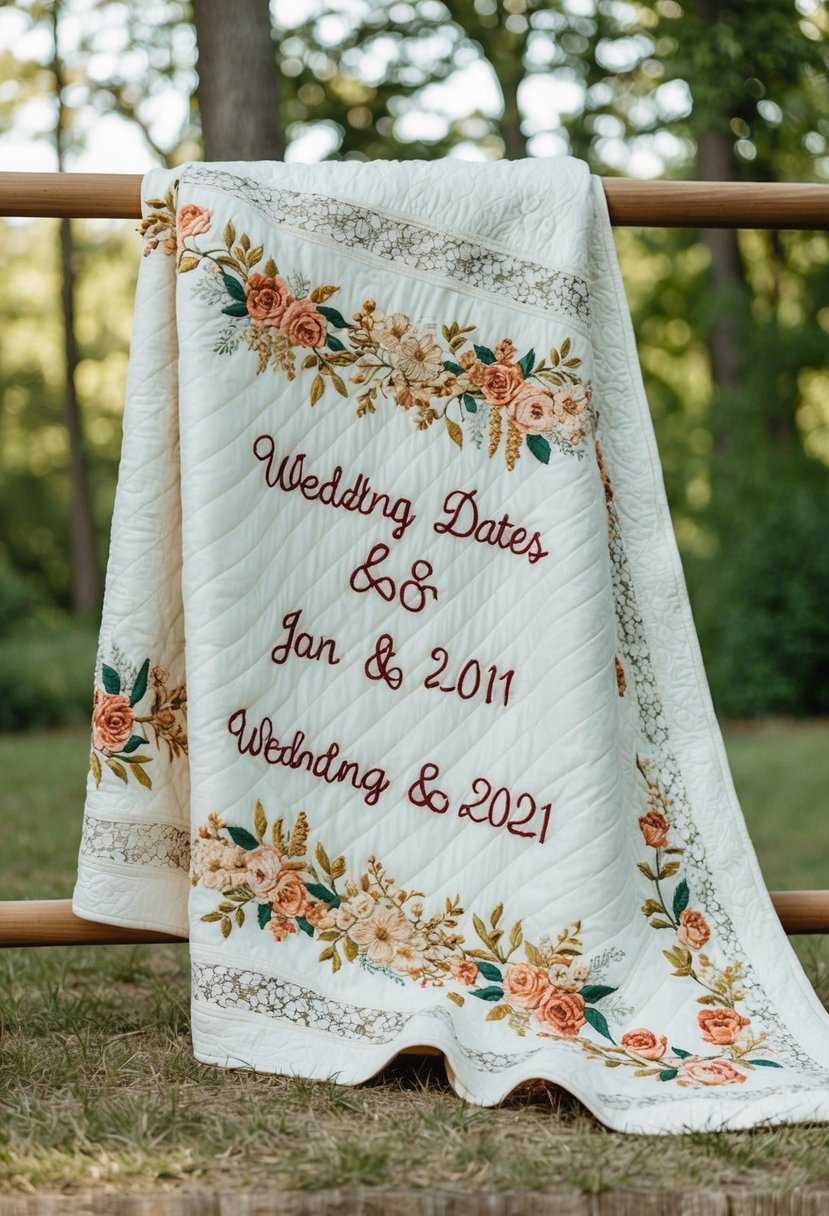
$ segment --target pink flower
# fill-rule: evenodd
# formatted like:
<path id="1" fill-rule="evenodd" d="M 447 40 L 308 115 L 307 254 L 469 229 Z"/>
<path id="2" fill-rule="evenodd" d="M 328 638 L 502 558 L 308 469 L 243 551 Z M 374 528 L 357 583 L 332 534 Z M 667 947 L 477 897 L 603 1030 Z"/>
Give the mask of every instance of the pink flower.
<path id="1" fill-rule="evenodd" d="M 280 276 L 268 277 L 257 273 L 250 275 L 244 286 L 248 314 L 255 320 L 266 321 L 276 325 L 280 323 L 287 309 L 294 301 L 287 282 Z"/>
<path id="2" fill-rule="evenodd" d="M 100 750 L 117 751 L 126 744 L 132 733 L 134 716 L 127 697 L 121 694 L 110 694 L 99 689 L 95 692 L 92 722 L 93 748 Z"/>
<path id="3" fill-rule="evenodd" d="M 535 1009 L 549 996 L 552 991 L 547 972 L 544 968 L 525 962 L 509 965 L 504 972 L 504 991 L 507 1002 L 520 1008 Z"/>
<path id="4" fill-rule="evenodd" d="M 542 386 L 532 381 L 524 381 L 507 405 L 508 414 L 521 434 L 531 435 L 540 434 L 549 430 L 553 422 L 553 408 L 551 396 Z"/>
<path id="5" fill-rule="evenodd" d="M 363 949 L 370 959 L 381 964 L 392 965 L 396 956 L 402 952 L 402 947 L 410 943 L 414 935 L 413 928 L 405 916 L 399 909 L 378 904 L 371 917 L 354 923 L 349 931 L 349 935 L 356 944 Z"/>
<path id="6" fill-rule="evenodd" d="M 308 902 L 307 889 L 299 876 L 294 870 L 282 870 L 277 876 L 275 883 L 270 893 L 270 897 L 273 911 L 288 917 L 296 917 L 304 915 Z"/>
<path id="7" fill-rule="evenodd" d="M 455 980 L 465 985 L 470 986 L 474 984 L 480 971 L 477 965 L 474 961 L 466 959 L 459 955 L 457 956 L 451 956 L 448 960 L 448 965 L 450 973 Z"/>
<path id="8" fill-rule="evenodd" d="M 711 935 L 710 927 L 701 912 L 691 909 L 686 909 L 680 914 L 677 935 L 681 943 L 692 949 L 698 950 L 707 943 Z"/>
<path id="9" fill-rule="evenodd" d="M 728 1060 L 690 1058 L 682 1061 L 679 1067 L 681 1075 L 676 1079 L 679 1086 L 693 1087 L 719 1085 L 744 1082 L 746 1078 L 745 1074 L 741 1073 Z"/>
<path id="10" fill-rule="evenodd" d="M 592 395 L 590 389 L 583 384 L 577 383 L 557 389 L 552 398 L 552 413 L 557 423 L 564 427 L 572 427 L 586 410 L 589 405 Z"/>
<path id="11" fill-rule="evenodd" d="M 177 215 L 177 233 L 179 242 L 189 237 L 200 235 L 208 231 L 212 222 L 212 211 L 204 207 L 191 203 L 180 208 Z"/>
<path id="12" fill-rule="evenodd" d="M 640 1057 L 649 1060 L 658 1060 L 663 1057 L 667 1049 L 667 1036 L 659 1036 L 646 1028 L 637 1028 L 623 1034 L 619 1043 L 624 1047 L 635 1053 Z"/>
<path id="13" fill-rule="evenodd" d="M 297 932 L 297 927 L 295 921 L 286 917 L 280 913 L 274 911 L 268 923 L 268 926 L 276 941 L 281 942 L 289 935 Z"/>
<path id="14" fill-rule="evenodd" d="M 483 389 L 485 400 L 491 405 L 498 407 L 506 406 L 513 398 L 519 388 L 524 382 L 522 373 L 518 365 L 513 363 L 496 362 L 486 366 L 481 376 L 481 385 Z"/>
<path id="15" fill-rule="evenodd" d="M 270 900 L 278 885 L 282 872 L 282 858 L 275 848 L 269 845 L 262 845 L 246 854 L 247 881 L 257 897 Z"/>
<path id="16" fill-rule="evenodd" d="M 639 825 L 646 844 L 653 848 L 661 848 L 665 846 L 668 840 L 669 822 L 665 815 L 654 809 L 650 809 L 646 815 L 639 818 Z"/>
<path id="17" fill-rule="evenodd" d="M 706 1042 L 720 1046 L 733 1044 L 740 1035 L 745 1027 L 749 1025 L 750 1019 L 743 1016 L 735 1010 L 726 1008 L 712 1008 L 701 1010 L 698 1014 L 698 1022 L 702 1039 Z"/>
<path id="18" fill-rule="evenodd" d="M 325 341 L 327 333 L 327 321 L 310 300 L 304 299 L 289 303 L 279 322 L 280 329 L 285 332 L 292 343 L 297 346 L 314 347 L 322 345 Z"/>
<path id="19" fill-rule="evenodd" d="M 565 1037 L 575 1037 L 586 1022 L 584 1015 L 584 999 L 578 994 L 555 988 L 551 990 L 549 995 L 540 1006 L 535 1009 L 535 1014 L 541 1024 L 552 1028 L 556 1033 Z"/>

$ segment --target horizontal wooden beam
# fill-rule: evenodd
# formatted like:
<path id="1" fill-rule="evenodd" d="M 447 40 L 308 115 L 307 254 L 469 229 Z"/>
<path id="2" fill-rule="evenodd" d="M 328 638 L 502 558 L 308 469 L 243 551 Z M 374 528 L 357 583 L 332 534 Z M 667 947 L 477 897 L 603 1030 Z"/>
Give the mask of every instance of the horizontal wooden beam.
<path id="1" fill-rule="evenodd" d="M 187 939 L 158 932 L 102 924 L 81 919 L 73 914 L 70 900 L 29 900 L 25 901 L 0 901 L 0 947 L 16 947 L 159 943 L 179 943 Z M 808 934 L 829 933 L 829 890 L 777 892 L 771 894 L 772 901 L 785 931 L 790 934 Z"/>
<path id="2" fill-rule="evenodd" d="M 736 183 L 685 181 L 643 181 L 607 177 L 603 181 L 612 223 L 618 226 L 829 229 L 829 185 L 797 183 Z M 139 218 L 141 175 L 69 173 L 0 173 L 0 216 L 32 217 Z"/>

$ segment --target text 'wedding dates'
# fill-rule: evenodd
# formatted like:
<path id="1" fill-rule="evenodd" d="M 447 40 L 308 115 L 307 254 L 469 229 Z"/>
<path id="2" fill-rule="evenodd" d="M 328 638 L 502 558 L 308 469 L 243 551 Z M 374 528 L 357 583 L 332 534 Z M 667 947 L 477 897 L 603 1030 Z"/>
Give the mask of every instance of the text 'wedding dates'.
<path id="1" fill-rule="evenodd" d="M 550 802 L 539 805 L 534 796 L 527 792 L 522 792 L 514 797 L 506 787 L 493 788 L 493 783 L 483 777 L 476 777 L 471 784 L 473 799 L 457 805 L 457 817 L 470 819 L 476 823 L 487 823 L 495 829 L 504 828 L 513 835 L 528 839 L 535 839 L 541 844 L 545 844 L 552 807 Z M 444 791 L 432 784 L 440 775 L 439 765 L 427 761 L 421 767 L 419 775 L 406 792 L 411 804 L 441 815 L 452 809 L 452 800 Z M 527 830 L 541 812 L 541 829 Z"/>

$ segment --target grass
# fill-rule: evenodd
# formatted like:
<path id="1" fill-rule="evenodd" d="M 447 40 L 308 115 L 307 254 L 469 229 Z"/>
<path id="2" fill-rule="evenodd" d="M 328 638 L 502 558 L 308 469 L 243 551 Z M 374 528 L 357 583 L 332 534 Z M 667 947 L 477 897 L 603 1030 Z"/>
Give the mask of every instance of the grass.
<path id="1" fill-rule="evenodd" d="M 628 1187 L 674 1188 L 717 1185 L 782 1190 L 829 1181 L 829 1125 L 719 1134 L 703 1133 L 657 1140 L 608 1133 L 568 1094 L 542 1084 L 524 1088 L 495 1110 L 463 1104 L 448 1087 L 439 1061 L 427 1058 L 399 1060 L 378 1079 L 359 1088 L 221 1070 L 196 1064 L 190 1048 L 187 947 L 13 950 L 0 954 L 0 1190 L 72 1190 L 102 1187 L 261 1186 L 313 1190 L 336 1186 L 603 1191 Z M 727 740 L 733 771 L 767 881 L 772 888 L 826 886 L 826 866 L 815 843 L 825 839 L 826 791 L 829 787 L 829 723 L 770 723 L 730 729 Z M 86 731 L 0 737 L 0 811 L 6 830 L 3 898 L 67 897 L 71 893 L 80 827 L 80 800 L 86 761 Z M 824 938 L 795 944 L 825 1002 L 829 999 L 829 961 Z"/>

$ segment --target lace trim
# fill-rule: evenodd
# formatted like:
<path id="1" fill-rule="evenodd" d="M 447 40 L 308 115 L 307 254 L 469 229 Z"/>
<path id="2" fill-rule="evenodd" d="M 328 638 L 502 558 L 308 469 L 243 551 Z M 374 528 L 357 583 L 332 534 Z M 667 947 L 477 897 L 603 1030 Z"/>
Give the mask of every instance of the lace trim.
<path id="1" fill-rule="evenodd" d="M 128 822 L 98 818 L 87 815 L 84 819 L 80 849 L 81 855 L 92 859 L 103 860 L 117 864 L 189 871 L 190 861 L 189 833 L 185 830 L 166 823 L 152 822 Z"/>
<path id="2" fill-rule="evenodd" d="M 188 167 L 180 181 L 206 185 L 241 198 L 279 226 L 295 232 L 319 236 L 411 269 L 457 280 L 497 296 L 574 320 L 587 327 L 591 321 L 588 281 L 573 273 L 542 266 L 522 257 L 485 246 L 471 238 L 446 232 L 412 220 L 388 216 L 355 203 L 330 197 L 275 188 L 222 171 Z"/>

